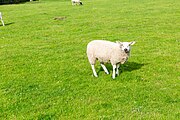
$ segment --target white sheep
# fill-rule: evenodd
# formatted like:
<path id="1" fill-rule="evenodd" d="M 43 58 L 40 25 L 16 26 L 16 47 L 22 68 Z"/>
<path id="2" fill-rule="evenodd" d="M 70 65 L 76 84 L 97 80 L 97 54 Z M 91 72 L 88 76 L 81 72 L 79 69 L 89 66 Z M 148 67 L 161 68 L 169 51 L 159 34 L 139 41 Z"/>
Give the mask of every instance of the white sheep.
<path id="1" fill-rule="evenodd" d="M 110 74 L 109 73 L 107 69 L 104 64 L 110 62 L 113 67 L 113 71 L 112 78 L 115 79 L 116 74 L 119 75 L 119 68 L 120 64 L 124 64 L 128 59 L 130 54 L 130 46 L 136 43 L 134 42 L 118 42 L 120 41 L 115 42 L 117 43 L 104 40 L 94 40 L 90 42 L 89 42 L 87 46 L 87 53 L 88 59 L 91 65 L 93 73 L 95 77 L 98 77 L 97 72 L 96 74 L 95 65 L 97 59 L 100 63 L 102 67 L 106 74 Z"/>
<path id="2" fill-rule="evenodd" d="M 2 23 L 3 26 L 5 26 L 4 22 L 2 18 L 2 13 L 0 11 L 0 19 Z"/>
<path id="3" fill-rule="evenodd" d="M 71 0 L 73 6 L 74 5 L 79 4 L 79 5 L 83 5 L 83 3 L 79 0 Z"/>

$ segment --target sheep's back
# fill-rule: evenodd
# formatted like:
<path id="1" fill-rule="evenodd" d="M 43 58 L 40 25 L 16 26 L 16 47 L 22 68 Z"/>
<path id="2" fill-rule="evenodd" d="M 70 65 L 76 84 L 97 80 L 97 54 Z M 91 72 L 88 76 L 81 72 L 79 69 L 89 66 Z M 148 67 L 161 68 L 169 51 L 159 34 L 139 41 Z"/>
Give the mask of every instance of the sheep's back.
<path id="1" fill-rule="evenodd" d="M 92 56 L 96 58 L 101 62 L 108 62 L 110 59 L 112 54 L 115 50 L 115 49 L 117 46 L 117 44 L 113 42 L 101 40 L 96 40 L 92 41 L 88 44 L 87 49 L 87 54 L 90 56 Z"/>

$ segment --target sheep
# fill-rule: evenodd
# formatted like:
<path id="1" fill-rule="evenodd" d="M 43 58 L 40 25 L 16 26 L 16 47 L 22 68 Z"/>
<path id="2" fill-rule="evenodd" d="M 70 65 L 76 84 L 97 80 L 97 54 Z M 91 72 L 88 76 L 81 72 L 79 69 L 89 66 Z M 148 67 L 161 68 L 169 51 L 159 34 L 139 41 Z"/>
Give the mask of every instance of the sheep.
<path id="1" fill-rule="evenodd" d="M 83 5 L 83 3 L 79 0 L 71 0 L 73 6 L 74 5 L 79 4 L 79 5 Z"/>
<path id="2" fill-rule="evenodd" d="M 128 59 L 129 58 L 131 45 L 135 44 L 135 41 L 131 42 L 118 42 L 120 41 L 112 42 L 104 40 L 94 40 L 90 42 L 89 42 L 87 46 L 87 55 L 89 62 L 91 65 L 92 70 L 95 77 L 98 77 L 97 72 L 96 74 L 95 65 L 97 59 L 99 61 L 101 66 L 107 75 L 108 74 L 110 73 L 108 71 L 104 64 L 110 62 L 113 68 L 112 78 L 115 79 L 115 76 L 118 75 L 119 75 L 119 70 L 120 64 L 124 64 Z"/>
<path id="3" fill-rule="evenodd" d="M 2 13 L 0 11 L 0 19 L 2 23 L 3 26 L 5 26 L 4 22 L 2 18 Z"/>

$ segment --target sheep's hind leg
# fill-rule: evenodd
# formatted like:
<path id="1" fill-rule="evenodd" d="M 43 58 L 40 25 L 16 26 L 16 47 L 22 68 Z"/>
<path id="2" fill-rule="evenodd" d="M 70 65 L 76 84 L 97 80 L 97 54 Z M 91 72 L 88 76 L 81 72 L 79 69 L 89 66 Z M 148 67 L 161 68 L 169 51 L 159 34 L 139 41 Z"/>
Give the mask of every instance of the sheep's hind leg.
<path id="1" fill-rule="evenodd" d="M 116 73 L 115 74 L 116 69 L 116 65 L 112 65 L 113 67 L 113 71 L 112 78 L 115 79 Z"/>
<path id="2" fill-rule="evenodd" d="M 91 63 L 92 70 L 95 77 L 98 77 L 97 72 L 96 74 L 95 66 L 92 64 Z"/>
<path id="3" fill-rule="evenodd" d="M 116 73 L 119 77 L 119 70 L 120 64 L 117 64 Z"/>
<path id="4" fill-rule="evenodd" d="M 105 65 L 101 63 L 101 67 L 102 67 L 106 74 L 110 74 L 109 73 Z"/>

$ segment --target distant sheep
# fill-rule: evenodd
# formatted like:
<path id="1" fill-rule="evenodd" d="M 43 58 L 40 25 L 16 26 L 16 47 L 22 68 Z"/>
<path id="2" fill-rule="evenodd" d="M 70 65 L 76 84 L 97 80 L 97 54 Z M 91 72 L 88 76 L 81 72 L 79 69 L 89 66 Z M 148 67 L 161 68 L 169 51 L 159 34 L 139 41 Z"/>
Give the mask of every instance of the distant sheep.
<path id="1" fill-rule="evenodd" d="M 83 5 L 83 3 L 79 0 L 71 0 L 73 6 L 74 5 L 78 5 L 76 4 Z"/>
<path id="2" fill-rule="evenodd" d="M 3 26 L 5 26 L 4 22 L 2 18 L 2 13 L 0 11 L 0 19 L 2 23 Z"/>
<path id="3" fill-rule="evenodd" d="M 113 71 L 112 78 L 115 79 L 116 74 L 119 75 L 119 68 L 120 64 L 124 64 L 128 59 L 130 54 L 130 46 L 136 43 L 134 42 L 117 42 L 119 41 L 115 42 L 117 43 L 108 41 L 102 40 L 94 40 L 90 42 L 89 42 L 87 46 L 87 53 L 88 59 L 91 65 L 93 73 L 95 77 L 99 77 L 98 76 L 96 72 L 95 67 L 95 65 L 97 59 L 100 63 L 106 74 L 110 74 L 109 73 L 107 69 L 104 64 L 110 62 L 113 67 Z"/>

